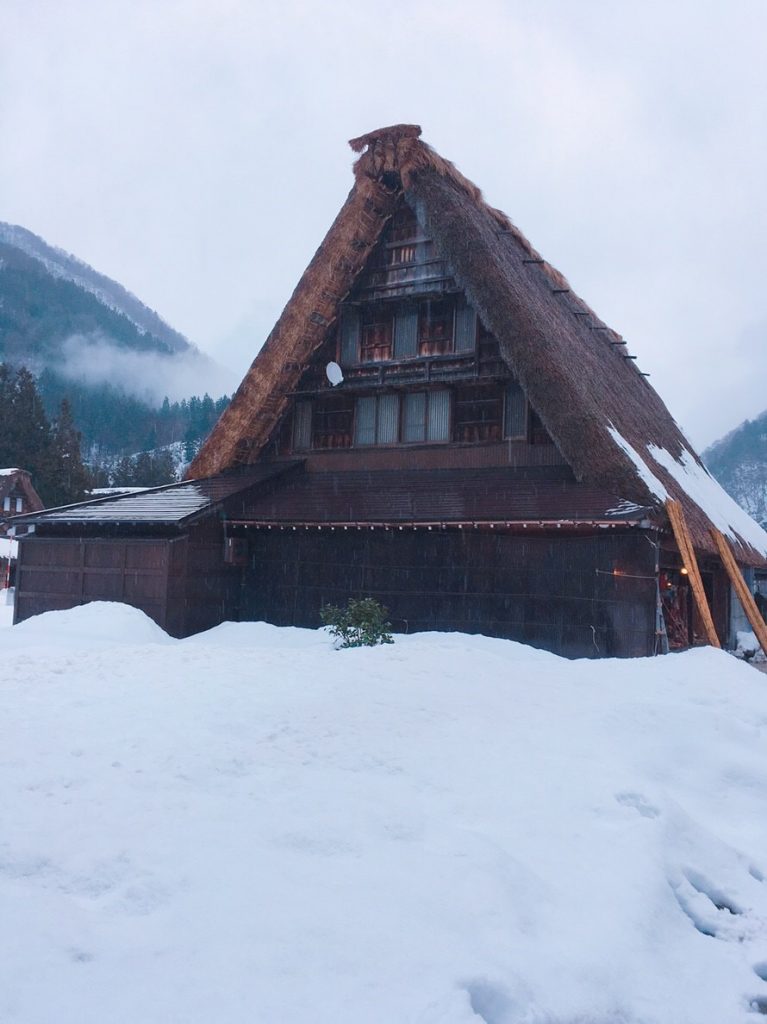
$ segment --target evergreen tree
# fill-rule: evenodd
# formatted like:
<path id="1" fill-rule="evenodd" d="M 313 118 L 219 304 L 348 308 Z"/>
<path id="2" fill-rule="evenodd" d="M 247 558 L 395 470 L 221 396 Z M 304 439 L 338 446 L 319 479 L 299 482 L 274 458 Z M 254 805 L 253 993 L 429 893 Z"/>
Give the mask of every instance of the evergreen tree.
<path id="1" fill-rule="evenodd" d="M 85 499 L 87 490 L 92 486 L 90 477 L 82 462 L 81 449 L 81 435 L 75 428 L 68 399 L 62 399 L 59 416 L 54 425 L 53 432 L 54 462 L 56 469 L 56 479 L 51 482 L 51 502 L 56 505 L 70 504 Z"/>
<path id="2" fill-rule="evenodd" d="M 21 367 L 16 374 L 10 411 L 12 417 L 11 436 L 15 451 L 14 464 L 29 471 L 34 485 L 46 504 L 50 505 L 56 489 L 57 463 L 52 431 L 36 387 L 35 378 L 25 367 Z"/>

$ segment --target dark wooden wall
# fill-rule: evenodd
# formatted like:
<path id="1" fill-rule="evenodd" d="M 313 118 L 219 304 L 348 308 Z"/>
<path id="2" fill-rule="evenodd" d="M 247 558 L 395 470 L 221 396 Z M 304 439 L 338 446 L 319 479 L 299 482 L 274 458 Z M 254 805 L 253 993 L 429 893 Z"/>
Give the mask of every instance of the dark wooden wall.
<path id="1" fill-rule="evenodd" d="M 402 631 L 452 630 L 506 637 L 572 657 L 649 655 L 653 652 L 656 593 L 653 547 L 644 531 L 596 531 L 589 535 L 560 532 L 523 535 L 498 531 L 379 531 L 255 531 L 251 536 L 248 568 L 244 570 L 240 617 L 246 620 L 265 620 L 281 625 L 317 626 L 323 603 L 342 603 L 352 596 L 373 596 L 387 606 L 395 629 Z"/>
<path id="2" fill-rule="evenodd" d="M 185 534 L 170 537 L 102 536 L 42 536 L 35 534 L 21 541 L 17 577 L 15 618 L 18 622 L 45 611 L 66 609 L 93 601 L 120 601 L 141 609 L 171 635 L 180 637 L 204 630 L 236 615 L 236 603 L 239 592 L 240 571 L 225 563 L 223 527 L 217 519 L 190 527 Z"/>
<path id="3" fill-rule="evenodd" d="M 15 614 L 16 623 L 44 611 L 65 609 L 97 600 L 125 602 L 141 609 L 164 627 L 167 613 L 167 584 L 172 545 L 184 544 L 183 537 L 172 541 L 166 538 L 110 538 L 67 536 L 42 537 L 36 534 L 20 541 Z"/>

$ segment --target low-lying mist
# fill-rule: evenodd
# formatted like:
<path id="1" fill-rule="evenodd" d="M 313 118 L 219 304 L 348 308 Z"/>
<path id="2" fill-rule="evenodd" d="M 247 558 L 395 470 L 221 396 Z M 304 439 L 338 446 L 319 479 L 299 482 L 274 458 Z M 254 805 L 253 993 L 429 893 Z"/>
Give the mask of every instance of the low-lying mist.
<path id="1" fill-rule="evenodd" d="M 185 352 L 166 355 L 151 351 L 138 351 L 121 347 L 105 335 L 71 335 L 60 347 L 60 360 L 51 368 L 67 379 L 93 385 L 107 383 L 153 405 L 160 405 L 166 395 L 171 402 L 206 393 L 214 397 L 233 392 L 239 382 L 233 373 L 196 349 Z"/>

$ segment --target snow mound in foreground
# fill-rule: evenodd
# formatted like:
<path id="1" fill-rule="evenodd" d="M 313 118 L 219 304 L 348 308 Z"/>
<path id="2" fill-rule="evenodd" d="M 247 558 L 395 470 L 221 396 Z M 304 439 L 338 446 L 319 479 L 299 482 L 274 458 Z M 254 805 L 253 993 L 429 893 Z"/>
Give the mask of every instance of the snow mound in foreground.
<path id="1" fill-rule="evenodd" d="M 194 640 L 161 642 L 138 612 L 109 605 L 47 615 L 14 630 L 0 683 L 2 827 L 0 838 L 0 1020 L 21 1024 L 244 1024 L 756 1024 L 767 1008 L 767 687 L 763 674 L 717 650 L 634 661 L 571 662 L 504 641 L 459 635 L 421 634 L 372 650 L 335 651 L 326 634 L 249 624 L 222 626 Z M 78 649 L 71 639 L 91 632 L 100 641 Z"/>
<path id="2" fill-rule="evenodd" d="M 136 645 L 171 642 L 168 634 L 141 610 L 121 603 L 99 601 L 61 611 L 45 612 L 25 620 L 3 634 L 3 645 L 21 648 L 30 645 L 86 647 L 97 645 Z"/>

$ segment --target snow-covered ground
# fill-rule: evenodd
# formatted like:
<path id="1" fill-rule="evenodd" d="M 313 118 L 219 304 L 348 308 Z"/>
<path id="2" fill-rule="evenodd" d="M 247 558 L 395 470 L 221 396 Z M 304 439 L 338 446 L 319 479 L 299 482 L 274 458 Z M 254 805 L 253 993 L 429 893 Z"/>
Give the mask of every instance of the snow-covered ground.
<path id="1" fill-rule="evenodd" d="M 8 1024 L 586 1024 L 757 1024 L 767 999 L 767 679 L 747 665 L 711 648 L 652 660 L 570 662 L 505 641 L 441 634 L 398 637 L 393 646 L 336 652 L 324 633 L 233 623 L 184 641 L 171 640 L 136 609 L 98 603 L 69 612 L 51 613 L 0 632 L 4 655 L 0 699 L 0 1022 Z"/>

